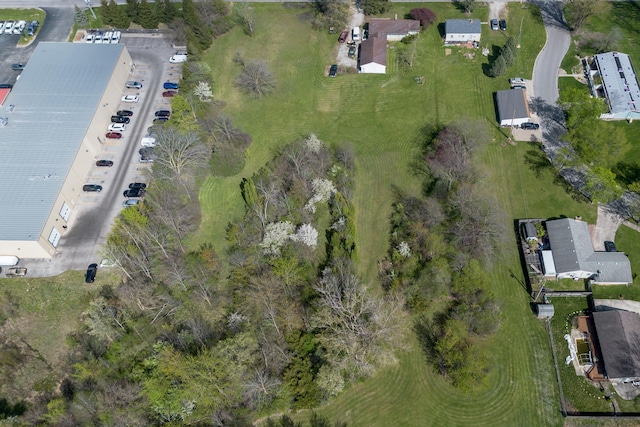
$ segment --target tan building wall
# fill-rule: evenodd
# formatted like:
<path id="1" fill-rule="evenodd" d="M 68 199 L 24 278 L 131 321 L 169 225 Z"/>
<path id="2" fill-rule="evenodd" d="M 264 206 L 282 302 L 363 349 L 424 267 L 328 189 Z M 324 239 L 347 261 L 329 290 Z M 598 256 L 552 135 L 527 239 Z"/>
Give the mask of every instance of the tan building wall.
<path id="1" fill-rule="evenodd" d="M 21 258 L 51 258 L 57 250 L 49 241 L 53 230 L 61 236 L 66 231 L 62 226 L 66 226 L 80 196 L 87 177 L 94 166 L 97 155 L 101 152 L 102 148 L 101 144 L 105 141 L 104 135 L 110 123 L 110 117 L 118 109 L 124 88 L 133 67 L 133 62 L 125 46 L 85 135 L 56 201 L 37 241 L 0 241 L 0 255 L 15 255 Z M 60 213 L 66 214 L 66 220 Z"/>

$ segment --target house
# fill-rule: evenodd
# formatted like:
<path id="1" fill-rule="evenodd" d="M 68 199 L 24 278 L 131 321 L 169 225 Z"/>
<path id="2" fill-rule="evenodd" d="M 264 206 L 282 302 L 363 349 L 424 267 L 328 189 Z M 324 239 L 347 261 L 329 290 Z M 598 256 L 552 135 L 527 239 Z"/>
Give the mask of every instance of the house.
<path id="1" fill-rule="evenodd" d="M 605 99 L 609 111 L 601 115 L 602 119 L 617 120 L 627 120 L 640 118 L 640 88 L 635 71 L 628 54 L 616 52 L 606 52 L 594 56 L 589 68 L 589 82 L 593 96 Z"/>
<path id="2" fill-rule="evenodd" d="M 411 35 L 418 34 L 420 30 L 420 24 L 418 20 L 376 19 L 369 20 L 368 39 L 362 42 L 360 48 L 360 62 L 359 71 L 362 73 L 369 73 L 386 74 L 387 54 L 386 50 L 388 41 L 399 41 L 406 36 Z"/>
<path id="3" fill-rule="evenodd" d="M 546 221 L 546 227 L 552 257 L 543 257 L 545 276 L 551 271 L 555 272 L 556 279 L 564 279 L 569 278 L 574 280 L 589 279 L 596 284 L 629 284 L 633 281 L 630 263 L 626 255 L 622 252 L 596 252 L 593 247 L 587 223 L 580 220 L 564 218 L 558 220 Z"/>
<path id="4" fill-rule="evenodd" d="M 465 44 L 480 41 L 481 33 L 481 25 L 479 19 L 449 19 L 445 21 L 445 45 L 458 44 Z"/>
<path id="5" fill-rule="evenodd" d="M 530 113 L 528 103 L 526 99 L 526 94 L 524 89 L 512 89 L 508 90 L 497 91 L 495 96 L 497 105 L 498 121 L 501 126 L 512 126 L 519 127 L 522 123 L 530 122 Z"/>
<path id="6" fill-rule="evenodd" d="M 608 379 L 614 384 L 628 383 L 640 381 L 640 315 L 634 312 L 619 310 L 609 310 L 605 311 L 596 311 L 592 314 L 598 339 L 605 372 Z"/>

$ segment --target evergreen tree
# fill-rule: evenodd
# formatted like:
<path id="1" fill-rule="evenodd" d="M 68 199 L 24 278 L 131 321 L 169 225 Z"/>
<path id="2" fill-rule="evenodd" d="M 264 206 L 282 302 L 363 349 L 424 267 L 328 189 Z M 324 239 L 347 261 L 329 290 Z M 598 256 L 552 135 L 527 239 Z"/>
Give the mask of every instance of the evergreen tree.
<path id="1" fill-rule="evenodd" d="M 506 73 L 507 69 L 507 65 L 504 57 L 500 54 L 494 61 L 491 65 L 488 71 L 488 75 L 491 77 L 495 77 L 500 76 Z"/>
<path id="2" fill-rule="evenodd" d="M 130 21 L 123 9 L 118 7 L 115 0 L 110 0 L 109 7 L 112 18 L 110 23 L 108 24 L 116 28 L 128 28 L 130 24 Z"/>
<path id="3" fill-rule="evenodd" d="M 88 27 L 89 23 L 88 17 L 87 17 L 86 13 L 82 10 L 76 5 L 74 5 L 75 15 L 74 20 L 77 25 L 81 28 L 85 28 Z"/>
<path id="4" fill-rule="evenodd" d="M 133 22 L 139 24 L 139 4 L 138 0 L 126 0 L 126 14 L 129 19 Z"/>
<path id="5" fill-rule="evenodd" d="M 160 20 L 166 24 L 172 22 L 175 18 L 179 16 L 179 12 L 177 8 L 174 3 L 169 0 L 163 0 L 163 14 L 159 16 Z"/>
<path id="6" fill-rule="evenodd" d="M 113 13 L 112 9 L 108 3 L 107 4 L 107 0 L 101 0 L 101 13 L 103 21 L 105 25 L 110 25 L 113 19 Z"/>
<path id="7" fill-rule="evenodd" d="M 137 23 L 141 25 L 144 29 L 154 29 L 158 27 L 159 20 L 155 10 L 146 0 L 141 0 L 138 10 L 138 19 Z"/>

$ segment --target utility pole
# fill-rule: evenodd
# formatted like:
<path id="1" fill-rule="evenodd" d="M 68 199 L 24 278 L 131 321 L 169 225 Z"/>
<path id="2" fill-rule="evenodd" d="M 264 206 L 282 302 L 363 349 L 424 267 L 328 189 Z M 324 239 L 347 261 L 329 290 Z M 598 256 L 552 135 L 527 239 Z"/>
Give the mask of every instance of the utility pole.
<path id="1" fill-rule="evenodd" d="M 92 8 L 91 4 L 91 0 L 84 0 L 92 15 L 94 19 L 98 19 L 97 18 Z"/>

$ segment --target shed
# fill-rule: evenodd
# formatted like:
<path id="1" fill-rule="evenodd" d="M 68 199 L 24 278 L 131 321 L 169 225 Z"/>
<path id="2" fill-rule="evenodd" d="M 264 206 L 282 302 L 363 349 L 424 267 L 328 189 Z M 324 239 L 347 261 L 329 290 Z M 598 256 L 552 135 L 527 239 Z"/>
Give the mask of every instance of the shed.
<path id="1" fill-rule="evenodd" d="M 536 307 L 536 315 L 538 319 L 549 319 L 553 317 L 554 315 L 554 306 L 551 304 L 537 304 Z"/>
<path id="2" fill-rule="evenodd" d="M 534 223 L 530 222 L 526 222 L 522 224 L 522 231 L 524 239 L 528 242 L 535 241 L 539 240 L 538 239 L 537 232 Z"/>
<path id="3" fill-rule="evenodd" d="M 510 90 L 505 90 L 497 91 L 495 96 L 497 105 L 498 121 L 501 126 L 520 126 L 522 123 L 530 122 L 530 113 L 528 104 L 526 98 L 526 94 L 524 89 L 512 89 Z"/>
<path id="4" fill-rule="evenodd" d="M 543 270 L 545 277 L 556 279 L 557 273 L 553 257 L 553 254 L 551 250 L 545 250 L 541 251 Z"/>
<path id="5" fill-rule="evenodd" d="M 449 45 L 452 44 L 463 44 L 475 42 L 479 42 L 481 35 L 481 24 L 479 19 L 449 19 L 445 21 L 445 44 Z"/>

